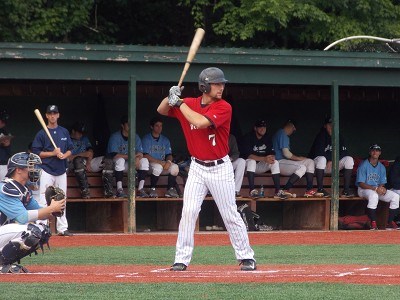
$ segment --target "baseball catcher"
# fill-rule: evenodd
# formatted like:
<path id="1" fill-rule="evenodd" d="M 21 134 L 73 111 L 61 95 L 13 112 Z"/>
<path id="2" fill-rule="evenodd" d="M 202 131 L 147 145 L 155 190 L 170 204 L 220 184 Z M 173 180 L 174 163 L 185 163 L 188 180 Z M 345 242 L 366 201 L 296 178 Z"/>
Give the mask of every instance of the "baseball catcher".
<path id="1" fill-rule="evenodd" d="M 43 245 L 48 243 L 51 234 L 48 226 L 38 221 L 48 219 L 53 213 L 61 213 L 65 208 L 65 195 L 61 200 L 56 201 L 57 196 L 50 196 L 50 204 L 46 207 L 42 208 L 33 197 L 29 187 L 37 181 L 40 177 L 41 167 L 40 169 L 41 160 L 38 155 L 32 153 L 20 152 L 12 156 L 9 160 L 7 165 L 8 171 L 6 179 L 0 182 L 0 255 L 1 273 L 25 273 L 29 271 L 26 268 L 20 265 L 20 260 L 28 255 L 36 253 L 39 248 L 43 250 Z"/>

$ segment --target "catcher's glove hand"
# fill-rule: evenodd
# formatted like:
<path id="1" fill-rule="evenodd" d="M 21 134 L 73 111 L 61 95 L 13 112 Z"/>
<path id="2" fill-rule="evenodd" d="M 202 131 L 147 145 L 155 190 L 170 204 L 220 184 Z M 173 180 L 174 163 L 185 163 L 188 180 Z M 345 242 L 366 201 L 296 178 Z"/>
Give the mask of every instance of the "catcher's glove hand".
<path id="1" fill-rule="evenodd" d="M 45 194 L 45 198 L 48 206 L 50 206 L 52 200 L 59 201 L 65 199 L 66 196 L 65 195 L 64 191 L 60 188 L 52 186 L 50 186 L 46 188 Z M 52 214 L 57 217 L 59 217 L 63 215 L 64 211 L 63 209 L 61 212 L 53 212 Z"/>

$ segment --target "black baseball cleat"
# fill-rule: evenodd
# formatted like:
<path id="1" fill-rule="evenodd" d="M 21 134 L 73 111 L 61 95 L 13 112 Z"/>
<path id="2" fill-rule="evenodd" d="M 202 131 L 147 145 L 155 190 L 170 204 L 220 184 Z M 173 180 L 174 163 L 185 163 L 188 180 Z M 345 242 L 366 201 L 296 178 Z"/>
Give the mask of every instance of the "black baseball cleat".
<path id="1" fill-rule="evenodd" d="M 170 271 L 184 271 L 188 268 L 187 267 L 185 264 L 181 263 L 175 263 L 175 265 L 174 263 L 172 267 L 171 265 Z"/>
<path id="2" fill-rule="evenodd" d="M 27 273 L 29 272 L 26 268 L 21 265 L 17 264 L 4 264 L 6 265 L 2 265 L 0 272 L 3 273 Z"/>
<path id="3" fill-rule="evenodd" d="M 256 270 L 256 262 L 252 259 L 243 259 L 240 264 L 241 266 L 241 270 L 244 271 L 252 271 Z"/>

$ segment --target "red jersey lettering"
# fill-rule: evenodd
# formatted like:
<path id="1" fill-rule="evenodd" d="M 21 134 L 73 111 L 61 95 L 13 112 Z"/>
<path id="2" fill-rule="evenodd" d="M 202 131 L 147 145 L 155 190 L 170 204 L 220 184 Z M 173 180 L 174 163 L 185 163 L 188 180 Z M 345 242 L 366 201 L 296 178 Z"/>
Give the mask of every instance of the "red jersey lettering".
<path id="1" fill-rule="evenodd" d="M 187 146 L 190 154 L 195 157 L 202 160 L 215 160 L 226 156 L 229 152 L 229 148 L 228 143 L 232 111 L 231 105 L 223 99 L 214 102 L 208 105 L 201 105 L 201 97 L 196 98 L 185 98 L 184 103 L 190 107 L 194 111 L 204 116 L 213 124 L 207 128 L 199 129 L 189 123 L 183 115 L 179 108 L 171 108 L 169 111 L 169 116 L 177 118 L 181 124 L 187 142 Z"/>

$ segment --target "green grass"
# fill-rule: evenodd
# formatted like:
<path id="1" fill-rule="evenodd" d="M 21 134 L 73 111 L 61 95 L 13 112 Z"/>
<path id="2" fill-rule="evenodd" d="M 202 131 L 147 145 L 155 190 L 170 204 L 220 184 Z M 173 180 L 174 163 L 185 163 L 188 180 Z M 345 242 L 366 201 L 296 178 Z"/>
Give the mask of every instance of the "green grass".
<path id="1" fill-rule="evenodd" d="M 400 286 L 382 286 L 356 285 L 311 283 L 267 284 L 185 284 L 180 283 L 162 284 L 41 284 L 37 283 L 33 284 L 0 283 L 1 299 L 39 299 L 43 300 L 50 299 L 64 300 L 79 299 L 94 299 L 98 300 L 127 299 L 209 299 L 280 299 L 287 300 L 294 299 L 298 300 L 305 299 L 309 300 L 316 299 L 361 299 L 365 300 L 374 299 L 397 299 L 400 292 Z"/>
<path id="2" fill-rule="evenodd" d="M 266 246 L 253 246 L 258 264 L 379 264 L 400 264 L 399 245 L 393 245 L 300 245 L 266 245 Z M 55 248 L 50 251 L 46 250 L 44 255 L 28 257 L 23 260 L 23 263 L 28 265 L 39 264 L 132 264 L 155 265 L 170 265 L 173 261 L 175 251 L 175 247 L 148 246 L 144 247 L 87 247 L 65 248 Z M 192 264 L 204 264 L 227 265 L 236 263 L 234 256 L 233 250 L 231 246 L 197 246 L 194 251 Z"/>

